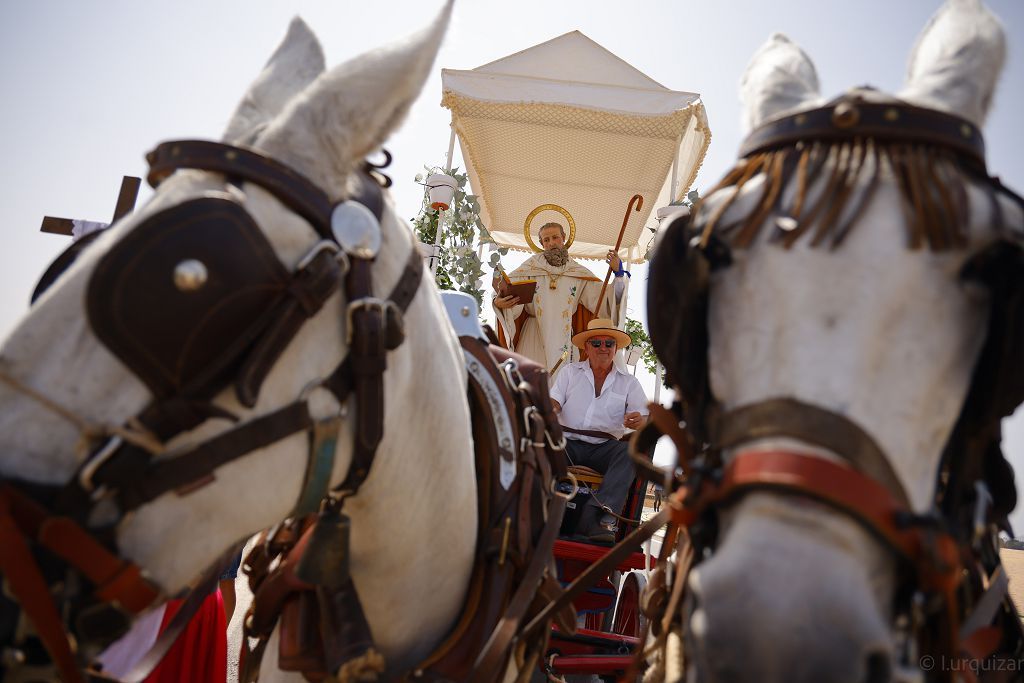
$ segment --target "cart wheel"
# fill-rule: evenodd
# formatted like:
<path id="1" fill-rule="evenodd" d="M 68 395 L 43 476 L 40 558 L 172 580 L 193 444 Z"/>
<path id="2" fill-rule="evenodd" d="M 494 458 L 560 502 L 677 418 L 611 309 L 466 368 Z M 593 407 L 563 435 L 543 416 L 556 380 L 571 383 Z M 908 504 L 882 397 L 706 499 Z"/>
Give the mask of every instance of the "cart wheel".
<path id="1" fill-rule="evenodd" d="M 638 571 L 630 571 L 623 579 L 618 594 L 611 630 L 615 633 L 640 638 L 647 620 L 640 610 L 639 606 L 641 593 L 646 587 L 647 582 L 643 573 Z"/>

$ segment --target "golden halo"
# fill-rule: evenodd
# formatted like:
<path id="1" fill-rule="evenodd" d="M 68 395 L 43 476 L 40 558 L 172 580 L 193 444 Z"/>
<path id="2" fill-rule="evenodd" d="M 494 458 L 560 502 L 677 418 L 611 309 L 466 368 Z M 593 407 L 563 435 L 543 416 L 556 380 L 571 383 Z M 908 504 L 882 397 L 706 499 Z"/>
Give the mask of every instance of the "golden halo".
<path id="1" fill-rule="evenodd" d="M 553 210 L 562 214 L 567 220 L 569 227 L 569 231 L 565 247 L 569 248 L 574 241 L 575 233 L 575 223 L 570 213 L 564 208 L 556 204 L 544 204 L 534 208 L 527 217 L 524 226 L 524 235 L 527 242 L 530 247 L 534 252 L 539 253 L 544 250 L 539 248 L 533 240 L 530 229 L 533 219 L 541 212 L 547 210 Z"/>

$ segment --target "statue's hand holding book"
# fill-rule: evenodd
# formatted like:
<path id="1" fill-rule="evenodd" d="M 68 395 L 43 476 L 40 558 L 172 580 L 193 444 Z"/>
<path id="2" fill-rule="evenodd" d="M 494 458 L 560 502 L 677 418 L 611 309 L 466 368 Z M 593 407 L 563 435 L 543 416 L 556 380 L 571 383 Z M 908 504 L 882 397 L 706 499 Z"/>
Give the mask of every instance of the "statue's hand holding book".
<path id="1" fill-rule="evenodd" d="M 494 278 L 493 285 L 495 290 L 499 297 L 504 297 L 513 296 L 518 298 L 518 304 L 523 304 L 532 302 L 536 289 L 537 281 L 531 279 L 511 281 L 503 271 L 499 271 L 495 273 L 500 276 Z"/>

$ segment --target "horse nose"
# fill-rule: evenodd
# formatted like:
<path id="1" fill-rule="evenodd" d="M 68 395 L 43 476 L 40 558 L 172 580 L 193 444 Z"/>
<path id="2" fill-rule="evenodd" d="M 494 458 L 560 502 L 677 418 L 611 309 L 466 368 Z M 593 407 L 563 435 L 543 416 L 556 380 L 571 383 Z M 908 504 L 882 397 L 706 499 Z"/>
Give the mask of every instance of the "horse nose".
<path id="1" fill-rule="evenodd" d="M 848 604 L 829 603 L 827 596 L 809 590 L 802 597 L 799 591 L 781 591 L 773 585 L 758 586 L 756 569 L 752 568 L 742 582 L 724 582 L 720 576 L 710 578 L 695 571 L 690 576 L 689 614 L 686 648 L 691 679 L 704 683 L 821 683 L 893 683 L 892 650 L 886 638 L 887 630 L 864 613 Z"/>

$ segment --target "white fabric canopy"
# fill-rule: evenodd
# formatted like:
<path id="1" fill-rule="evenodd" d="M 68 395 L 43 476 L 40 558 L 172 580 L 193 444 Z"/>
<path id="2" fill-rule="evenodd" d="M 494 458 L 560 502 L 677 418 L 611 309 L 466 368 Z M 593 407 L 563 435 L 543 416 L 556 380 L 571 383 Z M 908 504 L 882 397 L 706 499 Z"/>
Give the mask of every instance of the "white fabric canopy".
<path id="1" fill-rule="evenodd" d="M 525 219 L 536 206 L 555 203 L 567 209 L 576 223 L 576 235 L 570 251 L 577 258 L 601 258 L 615 242 L 630 197 L 638 192 L 644 199 L 642 211 L 631 215 L 619 255 L 635 262 L 642 261 L 652 233 L 643 229 L 659 200 L 668 204 L 670 168 L 678 152 L 678 185 L 675 199 L 682 198 L 693 182 L 712 137 L 699 94 L 669 90 L 579 32 L 574 31 L 470 71 L 442 69 L 443 106 L 449 108 L 473 189 L 480 198 L 482 221 L 499 245 L 529 251 L 523 232 Z M 531 224 L 535 243 L 538 227 L 551 220 L 567 223 L 559 213 L 545 210 Z"/>

